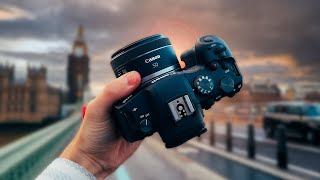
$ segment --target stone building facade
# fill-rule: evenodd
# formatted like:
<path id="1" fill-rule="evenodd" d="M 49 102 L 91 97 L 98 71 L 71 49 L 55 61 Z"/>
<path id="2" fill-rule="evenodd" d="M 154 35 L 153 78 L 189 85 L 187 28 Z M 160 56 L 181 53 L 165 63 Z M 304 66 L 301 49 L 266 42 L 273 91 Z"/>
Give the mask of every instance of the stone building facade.
<path id="1" fill-rule="evenodd" d="M 61 102 L 61 91 L 58 89 L 49 86 L 46 79 L 46 75 L 47 71 L 45 67 L 41 67 L 37 68 L 29 67 L 27 69 L 27 74 L 24 81 L 17 81 L 14 76 L 14 66 L 0 65 L 0 123 L 41 123 L 46 120 L 59 117 L 60 116 Z"/>

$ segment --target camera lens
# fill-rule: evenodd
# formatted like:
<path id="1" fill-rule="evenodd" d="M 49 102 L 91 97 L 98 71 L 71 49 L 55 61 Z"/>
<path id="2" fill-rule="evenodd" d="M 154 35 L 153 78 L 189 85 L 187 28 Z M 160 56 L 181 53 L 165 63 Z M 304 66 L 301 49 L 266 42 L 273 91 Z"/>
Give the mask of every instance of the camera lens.
<path id="1" fill-rule="evenodd" d="M 143 83 L 169 72 L 174 71 L 180 71 L 181 69 L 177 58 L 173 48 L 169 39 L 161 34 L 155 34 L 157 35 L 150 36 L 132 43 L 122 48 L 114 53 L 111 58 L 112 58 L 111 65 L 116 77 L 118 77 L 127 72 L 135 70 L 140 73 Z"/>

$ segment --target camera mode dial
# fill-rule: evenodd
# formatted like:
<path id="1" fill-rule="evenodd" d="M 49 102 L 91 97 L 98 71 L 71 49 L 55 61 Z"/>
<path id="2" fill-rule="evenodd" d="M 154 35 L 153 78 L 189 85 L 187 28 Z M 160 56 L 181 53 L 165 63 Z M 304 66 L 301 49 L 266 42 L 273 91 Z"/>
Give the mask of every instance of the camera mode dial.
<path id="1" fill-rule="evenodd" d="M 201 75 L 197 76 L 194 82 L 194 85 L 195 87 L 200 93 L 205 95 L 211 93 L 214 87 L 214 83 L 212 78 L 206 75 Z"/>

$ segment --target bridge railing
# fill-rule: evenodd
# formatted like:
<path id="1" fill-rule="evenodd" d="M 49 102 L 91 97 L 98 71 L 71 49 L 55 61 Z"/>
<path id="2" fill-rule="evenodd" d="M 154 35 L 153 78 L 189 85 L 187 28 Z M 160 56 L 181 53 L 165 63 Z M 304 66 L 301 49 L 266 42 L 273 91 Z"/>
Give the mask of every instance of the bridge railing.
<path id="1" fill-rule="evenodd" d="M 49 126 L 37 131 L 1 148 L 0 149 L 0 179 L 12 180 L 21 179 L 34 179 L 52 160 L 58 156 L 70 140 L 80 125 L 81 117 L 80 113 L 75 113 L 69 117 Z"/>

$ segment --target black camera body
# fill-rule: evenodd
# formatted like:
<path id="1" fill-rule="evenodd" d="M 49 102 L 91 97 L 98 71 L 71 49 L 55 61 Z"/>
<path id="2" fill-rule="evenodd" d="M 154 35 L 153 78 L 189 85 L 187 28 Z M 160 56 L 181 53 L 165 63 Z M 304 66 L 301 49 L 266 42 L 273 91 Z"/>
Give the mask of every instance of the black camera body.
<path id="1" fill-rule="evenodd" d="M 168 38 L 158 34 L 137 41 L 119 50 L 112 55 L 111 65 L 117 77 L 127 72 L 134 70 L 139 72 L 143 80 L 137 90 L 125 99 L 114 104 L 114 112 L 117 119 L 116 121 L 122 135 L 127 141 L 132 142 L 140 140 L 158 131 L 167 148 L 177 147 L 195 136 L 199 136 L 207 130 L 203 120 L 203 109 L 208 109 L 217 101 L 226 96 L 231 97 L 241 90 L 242 84 L 242 76 L 232 55 L 228 46 L 223 40 L 216 36 L 205 36 L 200 38 L 196 43 L 194 47 L 186 51 L 181 55 L 181 59 L 186 65 L 184 69 L 180 67 L 179 62 Z"/>

